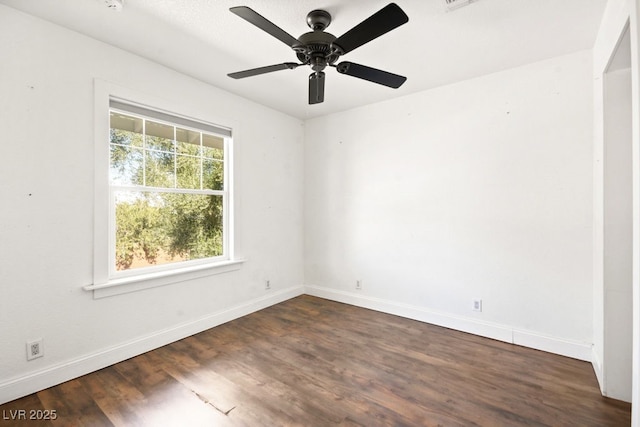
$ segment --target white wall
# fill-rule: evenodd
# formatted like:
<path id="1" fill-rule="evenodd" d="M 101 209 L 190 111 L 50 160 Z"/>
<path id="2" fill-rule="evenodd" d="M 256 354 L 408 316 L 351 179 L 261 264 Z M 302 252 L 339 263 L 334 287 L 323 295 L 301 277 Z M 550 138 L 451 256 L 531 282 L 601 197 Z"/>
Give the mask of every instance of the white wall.
<path id="1" fill-rule="evenodd" d="M 533 64 L 382 103 L 307 121 L 305 135 L 305 282 L 310 293 L 407 316 L 590 361 L 592 338 L 592 112 L 591 55 L 586 51 Z M 483 299 L 483 310 L 480 314 L 471 310 L 473 298 Z M 356 280 L 362 280 L 363 290 L 355 290 Z"/>
<path id="2" fill-rule="evenodd" d="M 302 243 L 303 125 L 300 121 L 232 95 L 131 54 L 0 5 L 0 121 L 2 125 L 2 166 L 0 170 L 0 357 L 0 403 L 112 363 L 303 292 Z M 102 79 L 135 91 L 177 102 L 224 126 L 233 123 L 236 135 L 238 247 L 247 260 L 238 271 L 95 301 L 81 286 L 91 284 L 93 264 L 94 172 L 94 140 L 93 135 L 94 79 Z M 45 356 L 27 363 L 25 341 L 44 337 Z M 265 279 L 271 280 L 272 290 L 264 291 Z"/>

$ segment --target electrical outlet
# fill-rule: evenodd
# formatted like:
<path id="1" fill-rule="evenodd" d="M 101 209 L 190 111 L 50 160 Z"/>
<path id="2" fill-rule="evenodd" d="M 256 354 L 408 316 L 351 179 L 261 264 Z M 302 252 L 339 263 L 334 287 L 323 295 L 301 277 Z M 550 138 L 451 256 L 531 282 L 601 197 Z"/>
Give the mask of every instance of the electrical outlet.
<path id="1" fill-rule="evenodd" d="M 473 302 L 473 311 L 482 312 L 482 300 L 480 299 L 474 299 Z"/>
<path id="2" fill-rule="evenodd" d="M 271 288 L 270 282 L 271 281 L 267 280 L 265 282 L 265 290 L 270 290 Z"/>
<path id="3" fill-rule="evenodd" d="M 356 288 L 357 290 L 361 290 L 362 288 L 362 282 L 361 280 L 357 280 L 356 283 Z"/>
<path id="4" fill-rule="evenodd" d="M 27 360 L 32 360 L 36 358 L 43 357 L 44 355 L 43 340 L 42 338 L 37 340 L 26 343 L 27 356 Z"/>

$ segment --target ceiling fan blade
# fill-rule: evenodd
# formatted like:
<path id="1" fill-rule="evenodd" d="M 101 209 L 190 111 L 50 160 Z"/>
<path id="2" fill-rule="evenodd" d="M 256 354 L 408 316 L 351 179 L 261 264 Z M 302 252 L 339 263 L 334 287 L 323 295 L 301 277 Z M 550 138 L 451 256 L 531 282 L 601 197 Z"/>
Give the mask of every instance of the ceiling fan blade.
<path id="1" fill-rule="evenodd" d="M 359 78 L 393 88 L 399 88 L 407 79 L 406 77 L 388 72 L 362 65 L 350 62 L 341 62 L 336 67 L 339 73 Z"/>
<path id="2" fill-rule="evenodd" d="M 235 79 L 239 79 L 258 75 L 286 69 L 294 69 L 303 64 L 290 63 L 284 63 L 262 67 L 231 73 L 228 74 L 228 76 Z"/>
<path id="3" fill-rule="evenodd" d="M 239 6 L 230 8 L 231 12 L 251 23 L 271 35 L 284 43 L 290 47 L 299 44 L 298 40 L 259 14 L 250 8 L 245 6 Z"/>
<path id="4" fill-rule="evenodd" d="M 312 73 L 309 77 L 309 104 L 313 104 L 322 103 L 324 100 L 324 93 L 325 73 L 321 71 Z"/>
<path id="5" fill-rule="evenodd" d="M 341 54 L 345 54 L 398 27 L 409 21 L 408 17 L 400 7 L 393 2 L 386 6 L 348 31 L 333 42 L 332 45 L 340 50 Z"/>

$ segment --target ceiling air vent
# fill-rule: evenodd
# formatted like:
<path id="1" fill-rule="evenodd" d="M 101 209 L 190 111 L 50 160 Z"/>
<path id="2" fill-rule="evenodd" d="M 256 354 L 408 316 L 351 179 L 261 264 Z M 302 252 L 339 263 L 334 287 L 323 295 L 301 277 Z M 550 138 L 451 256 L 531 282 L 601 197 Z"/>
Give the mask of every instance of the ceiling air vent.
<path id="1" fill-rule="evenodd" d="M 475 0 L 442 0 L 445 4 L 447 11 L 451 11 L 469 4 Z"/>
<path id="2" fill-rule="evenodd" d="M 117 11 L 121 11 L 123 7 L 123 4 L 124 0 L 104 0 L 104 1 L 106 5 L 109 9 Z"/>

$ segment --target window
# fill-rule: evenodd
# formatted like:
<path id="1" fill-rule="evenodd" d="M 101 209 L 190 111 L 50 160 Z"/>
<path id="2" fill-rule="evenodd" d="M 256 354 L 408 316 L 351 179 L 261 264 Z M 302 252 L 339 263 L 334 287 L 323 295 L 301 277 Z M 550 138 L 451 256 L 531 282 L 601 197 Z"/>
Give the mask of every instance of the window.
<path id="1" fill-rule="evenodd" d="M 92 282 L 83 286 L 84 290 L 92 292 L 93 298 L 100 299 L 240 270 L 245 260 L 237 255 L 243 250 L 233 239 L 238 225 L 234 212 L 233 143 L 231 128 L 238 129 L 238 124 L 228 118 L 223 119 L 229 127 L 214 125 L 208 119 L 219 120 L 220 105 L 200 99 L 184 99 L 166 94 L 160 97 L 99 79 L 94 79 L 94 237 Z"/>
<path id="2" fill-rule="evenodd" d="M 229 260 L 229 168 L 230 130 L 111 99 L 109 115 L 109 253 L 109 277 L 114 278 L 167 270 L 206 263 Z"/>

